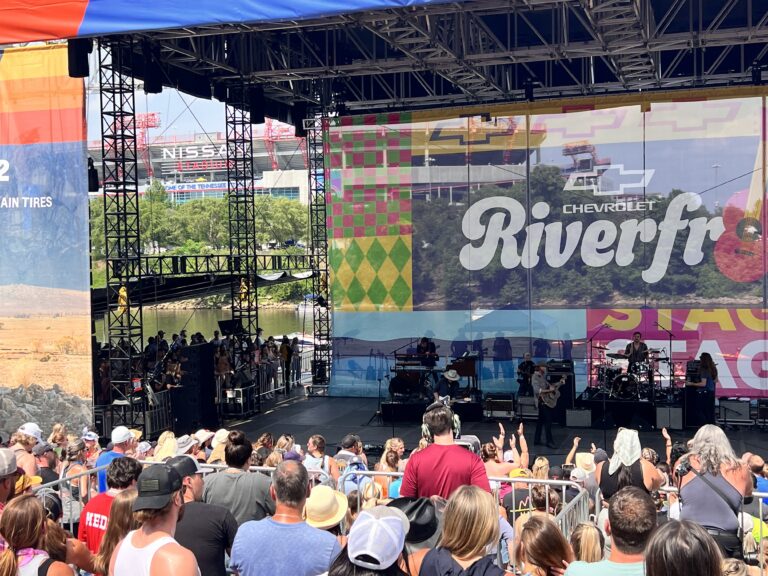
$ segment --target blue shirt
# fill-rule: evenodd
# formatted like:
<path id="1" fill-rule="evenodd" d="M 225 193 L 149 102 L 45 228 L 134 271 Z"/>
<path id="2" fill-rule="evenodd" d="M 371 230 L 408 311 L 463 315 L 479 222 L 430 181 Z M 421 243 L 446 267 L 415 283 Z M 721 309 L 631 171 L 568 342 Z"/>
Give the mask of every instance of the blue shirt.
<path id="1" fill-rule="evenodd" d="M 768 493 L 768 479 L 764 478 L 760 476 L 756 476 L 756 481 L 755 492 Z M 768 504 L 768 497 L 762 499 L 764 504 Z"/>
<path id="2" fill-rule="evenodd" d="M 565 572 L 565 576 L 644 576 L 645 572 L 644 567 L 644 562 L 628 563 L 618 563 L 607 560 L 602 560 L 601 562 L 589 563 L 581 561 L 572 562 Z"/>
<path id="3" fill-rule="evenodd" d="M 110 464 L 113 460 L 126 456 L 122 453 L 111 451 L 102 452 L 96 460 L 95 466 L 96 468 Z M 106 478 L 106 469 L 105 469 L 98 472 L 98 489 L 99 493 L 107 492 L 108 488 Z"/>
<path id="4" fill-rule="evenodd" d="M 268 574 L 298 576 L 316 576 L 328 571 L 332 563 L 341 550 L 336 538 L 330 533 L 310 526 L 304 522 L 288 524 L 276 522 L 269 517 L 263 520 L 246 522 L 239 527 L 232 546 L 230 568 L 234 570 L 241 576 L 259 576 Z"/>

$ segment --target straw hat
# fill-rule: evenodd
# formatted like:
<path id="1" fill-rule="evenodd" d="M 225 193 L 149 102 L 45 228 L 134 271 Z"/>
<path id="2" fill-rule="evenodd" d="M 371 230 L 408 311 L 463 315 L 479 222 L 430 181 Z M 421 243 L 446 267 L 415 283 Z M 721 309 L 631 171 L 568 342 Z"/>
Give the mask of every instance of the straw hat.
<path id="1" fill-rule="evenodd" d="M 305 509 L 306 523 L 311 526 L 320 529 L 329 529 L 334 527 L 340 523 L 345 516 L 348 508 L 348 504 L 347 497 L 342 493 L 334 490 L 328 486 L 323 485 L 319 485 L 314 487 L 306 501 Z"/>
<path id="2" fill-rule="evenodd" d="M 211 445 L 213 449 L 220 445 L 224 445 L 226 442 L 228 437 L 229 431 L 225 429 L 220 429 L 215 432 Z"/>
<path id="3" fill-rule="evenodd" d="M 15 485 L 15 494 L 19 495 L 23 493 L 31 487 L 38 486 L 42 484 L 42 478 L 39 476 L 28 476 L 25 474 L 21 474 L 17 479 Z"/>
<path id="4" fill-rule="evenodd" d="M 580 452 L 575 454 L 575 463 L 576 467 L 580 468 L 589 474 L 594 473 L 596 469 L 594 454 L 587 452 Z"/>

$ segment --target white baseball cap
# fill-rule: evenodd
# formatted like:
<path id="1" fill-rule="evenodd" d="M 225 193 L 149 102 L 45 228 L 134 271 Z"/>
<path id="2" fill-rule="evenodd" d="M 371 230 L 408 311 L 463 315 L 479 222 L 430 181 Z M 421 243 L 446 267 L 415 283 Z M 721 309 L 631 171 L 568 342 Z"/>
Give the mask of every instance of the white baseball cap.
<path id="1" fill-rule="evenodd" d="M 10 448 L 0 448 L 0 477 L 5 477 L 17 472 L 18 470 L 17 462 L 15 453 Z"/>
<path id="2" fill-rule="evenodd" d="M 111 441 L 113 445 L 121 444 L 128 441 L 133 439 L 134 437 L 130 430 L 124 426 L 118 426 L 112 430 L 111 437 Z"/>
<path id="3" fill-rule="evenodd" d="M 374 570 L 383 570 L 394 564 L 398 559 L 404 548 L 405 537 L 410 528 L 410 524 L 404 513 L 396 508 L 381 506 L 377 506 L 360 513 L 350 529 L 347 546 L 347 552 L 349 559 L 354 565 Z M 374 561 L 362 560 L 365 556 L 369 557 Z"/>
<path id="4" fill-rule="evenodd" d="M 30 422 L 28 422 L 19 427 L 18 432 L 22 433 L 29 436 L 34 437 L 38 442 L 42 442 L 42 431 L 38 424 Z"/>

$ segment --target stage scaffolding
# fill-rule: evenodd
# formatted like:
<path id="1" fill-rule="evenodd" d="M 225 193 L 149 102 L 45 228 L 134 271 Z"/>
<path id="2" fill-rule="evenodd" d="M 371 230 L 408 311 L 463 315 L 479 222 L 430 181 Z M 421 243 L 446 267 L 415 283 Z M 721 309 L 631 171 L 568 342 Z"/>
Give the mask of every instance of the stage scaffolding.
<path id="1" fill-rule="evenodd" d="M 136 127 L 133 77 L 123 72 L 129 67 L 124 59 L 133 57 L 132 40 L 122 37 L 99 40 L 99 74 L 103 170 L 103 190 L 107 301 L 106 325 L 109 348 L 109 366 L 112 391 L 118 395 L 115 404 L 120 406 L 120 411 L 113 411 L 112 426 L 123 424 L 130 427 L 143 427 L 144 415 L 144 399 L 140 392 L 143 373 L 141 354 L 143 346 L 141 290 L 132 295 L 128 288 L 129 282 L 141 285 L 141 249 L 139 219 L 139 200 L 137 176 Z"/>
<path id="2" fill-rule="evenodd" d="M 313 277 L 313 291 L 318 297 L 313 310 L 314 335 L 316 343 L 314 349 L 312 365 L 312 392 L 316 393 L 327 389 L 329 383 L 332 359 L 331 340 L 331 332 L 330 295 L 328 277 L 328 257 L 327 206 L 330 181 L 327 164 L 330 141 L 330 118 L 321 116 L 304 121 L 307 132 L 307 146 L 309 181 L 310 247 L 315 265 L 315 273 Z"/>
<path id="3" fill-rule="evenodd" d="M 231 89 L 236 91 L 235 104 L 226 104 L 226 127 L 228 194 L 230 243 L 230 257 L 233 275 L 231 283 L 232 319 L 238 338 L 244 341 L 248 338 L 255 339 L 258 322 L 258 306 L 256 284 L 256 220 L 254 196 L 254 177 L 251 115 L 246 109 L 246 95 L 245 86 L 241 85 Z"/>

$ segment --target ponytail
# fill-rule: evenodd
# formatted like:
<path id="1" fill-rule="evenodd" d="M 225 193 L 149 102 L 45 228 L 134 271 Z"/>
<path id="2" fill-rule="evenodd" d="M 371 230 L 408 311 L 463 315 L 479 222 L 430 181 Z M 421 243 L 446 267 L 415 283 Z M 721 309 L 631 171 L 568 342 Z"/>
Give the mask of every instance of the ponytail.
<path id="1" fill-rule="evenodd" d="M 15 552 L 11 548 L 6 548 L 0 555 L 0 576 L 17 576 L 18 572 L 18 563 Z"/>

